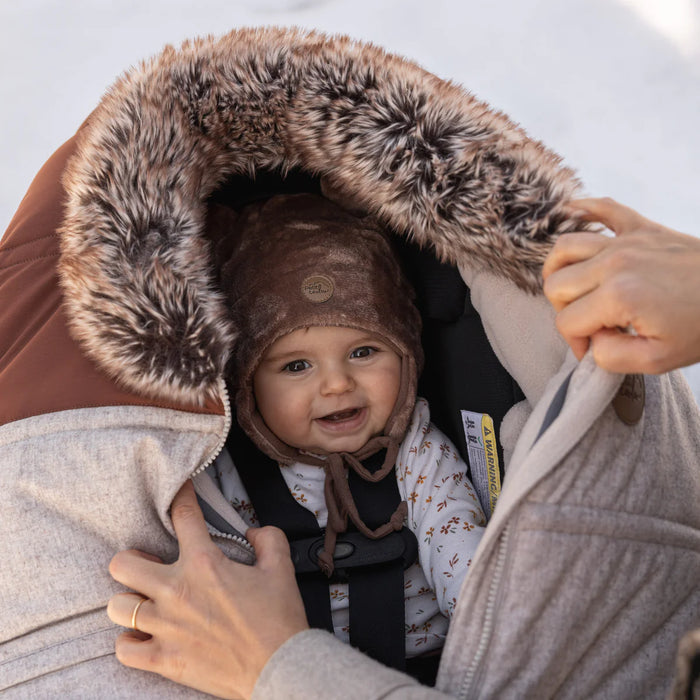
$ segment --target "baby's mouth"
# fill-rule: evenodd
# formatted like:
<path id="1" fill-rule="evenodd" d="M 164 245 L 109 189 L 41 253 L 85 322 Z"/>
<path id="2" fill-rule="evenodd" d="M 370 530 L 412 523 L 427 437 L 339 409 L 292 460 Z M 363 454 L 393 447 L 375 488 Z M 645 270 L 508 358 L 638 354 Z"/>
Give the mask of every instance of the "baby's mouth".
<path id="1" fill-rule="evenodd" d="M 368 409 L 365 407 L 353 407 L 327 414 L 317 419 L 317 424 L 324 432 L 337 435 L 344 435 L 353 433 L 363 427 L 368 419 Z"/>
<path id="2" fill-rule="evenodd" d="M 362 409 L 358 408 L 352 408 L 332 413 L 322 417 L 321 420 L 330 422 L 335 423 L 350 420 L 358 416 Z"/>

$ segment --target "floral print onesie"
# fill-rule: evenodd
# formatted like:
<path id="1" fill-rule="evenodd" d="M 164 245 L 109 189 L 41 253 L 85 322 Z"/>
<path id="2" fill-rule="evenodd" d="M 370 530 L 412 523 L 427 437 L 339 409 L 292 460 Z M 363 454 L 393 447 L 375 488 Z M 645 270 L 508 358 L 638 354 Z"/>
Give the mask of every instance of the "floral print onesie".
<path id="1" fill-rule="evenodd" d="M 461 585 L 483 533 L 486 521 L 473 487 L 466 475 L 466 467 L 453 444 L 430 421 L 429 407 L 425 399 L 419 398 L 397 458 L 396 473 L 400 496 L 408 505 L 407 525 L 417 537 L 419 548 L 419 560 L 405 571 L 406 654 L 409 658 L 442 647 L 447 631 L 448 621 L 454 610 Z M 321 468 L 300 463 L 281 467 L 285 481 L 296 500 L 315 514 L 320 526 L 325 527 L 327 514 L 323 491 L 325 476 Z M 255 513 L 229 455 L 226 451 L 216 460 L 214 467 L 224 495 L 247 523 L 252 526 L 258 524 Z M 348 642 L 348 584 L 331 584 L 331 610 L 336 636 Z"/>

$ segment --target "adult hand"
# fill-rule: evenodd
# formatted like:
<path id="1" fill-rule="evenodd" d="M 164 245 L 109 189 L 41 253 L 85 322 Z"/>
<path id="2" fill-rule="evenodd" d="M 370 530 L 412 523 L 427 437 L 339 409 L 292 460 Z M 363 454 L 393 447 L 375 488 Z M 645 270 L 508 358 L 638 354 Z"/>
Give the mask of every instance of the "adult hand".
<path id="1" fill-rule="evenodd" d="M 567 233 L 558 239 L 543 266 L 544 292 L 557 311 L 557 327 L 578 358 L 582 358 L 590 344 L 596 364 L 611 371 L 625 373 L 660 373 L 700 361 L 700 239 L 678 232 L 646 219 L 633 210 L 608 198 L 572 200 L 569 209 L 585 220 L 602 223 L 617 235 L 613 237 L 591 232 Z"/>
<path id="2" fill-rule="evenodd" d="M 176 682 L 224 698 L 248 698 L 262 669 L 279 646 L 296 633 L 308 627 L 285 537 L 277 528 L 251 528 L 246 534 L 256 551 L 257 560 L 253 567 L 230 561 L 211 540 L 191 483 L 187 481 L 174 500 L 171 515 L 180 546 L 180 557 L 173 565 L 165 565 L 153 557 L 134 550 L 117 553 L 110 565 L 110 573 L 116 580 L 146 597 L 135 615 L 138 631 L 130 630 L 120 635 L 116 643 L 116 657 L 127 666 L 157 673 Z M 135 607 L 142 597 L 131 592 L 114 595 L 108 605 L 109 618 L 117 624 L 131 628 Z"/>

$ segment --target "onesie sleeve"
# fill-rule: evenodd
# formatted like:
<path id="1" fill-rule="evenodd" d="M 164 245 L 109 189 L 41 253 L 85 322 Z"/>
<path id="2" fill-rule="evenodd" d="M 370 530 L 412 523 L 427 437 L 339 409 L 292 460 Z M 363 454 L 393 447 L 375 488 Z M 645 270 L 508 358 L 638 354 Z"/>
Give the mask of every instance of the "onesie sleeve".
<path id="1" fill-rule="evenodd" d="M 473 487 L 467 476 L 467 467 L 452 442 L 430 422 L 428 403 L 419 397 L 406 437 L 401 446 L 397 460 L 397 478 L 400 491 L 408 506 L 408 526 L 417 537 L 419 549 L 419 561 L 429 584 L 435 592 L 440 609 L 448 617 L 452 616 L 461 585 L 485 529 L 486 520 Z"/>

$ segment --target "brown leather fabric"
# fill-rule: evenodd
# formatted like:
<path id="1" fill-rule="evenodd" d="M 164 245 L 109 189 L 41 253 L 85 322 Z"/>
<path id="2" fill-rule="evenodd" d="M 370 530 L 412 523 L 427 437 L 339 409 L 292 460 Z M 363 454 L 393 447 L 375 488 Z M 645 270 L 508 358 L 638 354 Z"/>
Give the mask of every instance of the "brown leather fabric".
<path id="1" fill-rule="evenodd" d="M 132 394 L 122 389 L 83 355 L 79 346 L 68 334 L 56 270 L 59 254 L 59 239 L 56 232 L 62 220 L 64 191 L 60 181 L 66 163 L 75 150 L 77 137 L 73 137 L 56 151 L 35 178 L 4 235 L 0 247 L 0 392 L 0 424 L 46 413 L 76 408 L 121 405 L 157 406 L 203 413 L 223 414 L 223 406 L 212 401 L 203 406 L 168 404 Z"/>

